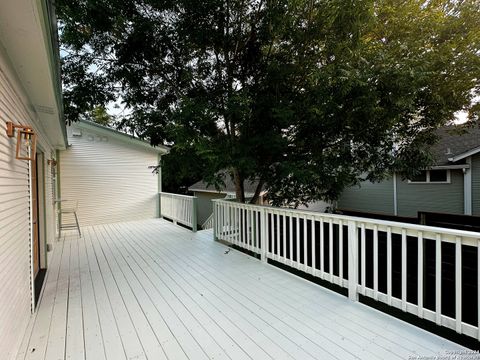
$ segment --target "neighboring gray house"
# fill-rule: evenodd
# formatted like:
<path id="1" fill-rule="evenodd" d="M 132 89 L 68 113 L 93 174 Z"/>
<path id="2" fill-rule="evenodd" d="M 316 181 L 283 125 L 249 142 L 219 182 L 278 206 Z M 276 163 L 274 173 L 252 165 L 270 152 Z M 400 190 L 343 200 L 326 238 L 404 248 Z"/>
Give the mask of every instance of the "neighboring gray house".
<path id="1" fill-rule="evenodd" d="M 227 175 L 225 178 L 225 187 L 220 191 L 217 190 L 214 185 L 210 185 L 203 180 L 196 183 L 189 187 L 188 190 L 194 193 L 197 198 L 197 222 L 201 225 L 208 219 L 213 212 L 213 207 L 212 200 L 229 197 L 230 198 L 235 198 L 235 185 L 231 177 Z M 251 183 L 247 180 L 244 185 L 245 195 L 246 198 L 253 197 L 257 186 L 257 182 Z M 266 192 L 264 190 L 260 196 L 258 203 L 263 204 Z"/>
<path id="2" fill-rule="evenodd" d="M 473 215 L 480 215 L 480 128 L 470 129 L 468 133 L 460 135 L 452 132 L 455 127 L 445 127 L 439 130 L 440 140 L 433 150 L 436 160 L 436 165 L 429 169 L 423 171 L 413 179 L 402 179 L 401 175 L 395 174 L 389 179 L 379 183 L 363 182 L 359 186 L 346 189 L 338 201 L 337 208 L 343 209 L 392 215 L 416 217 L 418 211 Z"/>

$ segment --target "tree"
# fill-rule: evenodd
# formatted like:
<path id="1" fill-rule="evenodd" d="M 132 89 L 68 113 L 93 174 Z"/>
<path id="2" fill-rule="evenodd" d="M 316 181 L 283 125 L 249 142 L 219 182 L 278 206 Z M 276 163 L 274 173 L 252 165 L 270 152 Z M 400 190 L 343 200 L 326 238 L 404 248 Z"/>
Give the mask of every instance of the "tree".
<path id="1" fill-rule="evenodd" d="M 90 119 L 96 123 L 105 126 L 111 126 L 113 125 L 114 117 L 107 112 L 105 107 L 103 106 L 96 106 L 89 112 L 90 118 L 88 119 Z"/>
<path id="2" fill-rule="evenodd" d="M 60 0 L 58 6 L 62 45 L 67 55 L 63 59 L 67 121 L 75 121 L 86 109 L 105 104 L 120 95 L 132 112 L 121 120 L 121 125 L 156 144 L 167 142 L 172 144 L 176 154 L 189 154 L 201 164 L 201 171 L 208 181 L 221 185 L 220 170 L 228 169 L 234 180 L 239 201 L 245 201 L 243 188 L 245 181 L 258 181 L 257 195 L 266 187 L 274 203 L 296 205 L 317 199 L 330 200 L 337 198 L 343 189 L 364 179 L 379 180 L 392 171 L 401 171 L 407 176 L 432 163 L 429 148 L 435 141 L 434 130 L 452 120 L 456 111 L 472 109 L 472 99 L 480 93 L 480 6 L 478 1 L 358 0 L 206 0 L 201 3 L 185 0 L 90 0 L 74 1 Z"/>

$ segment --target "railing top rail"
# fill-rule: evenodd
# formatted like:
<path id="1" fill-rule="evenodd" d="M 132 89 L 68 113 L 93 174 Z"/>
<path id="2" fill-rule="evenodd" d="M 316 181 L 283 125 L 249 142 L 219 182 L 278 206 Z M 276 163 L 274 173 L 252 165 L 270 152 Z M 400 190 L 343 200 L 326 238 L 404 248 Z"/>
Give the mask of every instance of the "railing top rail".
<path id="1" fill-rule="evenodd" d="M 296 216 L 297 215 L 320 217 L 346 221 L 353 221 L 365 223 L 369 223 L 394 228 L 405 228 L 418 231 L 430 233 L 441 233 L 452 236 L 465 237 L 479 239 L 480 241 L 480 232 L 461 230 L 431 226 L 383 220 L 367 218 L 345 215 L 325 213 L 321 213 L 313 211 L 274 207 L 265 205 L 248 204 L 222 200 L 224 199 L 214 199 L 213 202 L 226 204 L 232 206 L 232 205 L 248 209 L 257 210 L 264 209 L 273 212 L 278 212 L 289 213 Z"/>
<path id="2" fill-rule="evenodd" d="M 178 197 L 182 198 L 193 199 L 198 198 L 195 196 L 191 196 L 187 195 L 179 194 L 164 192 L 159 192 L 160 195 L 164 195 L 172 197 Z"/>

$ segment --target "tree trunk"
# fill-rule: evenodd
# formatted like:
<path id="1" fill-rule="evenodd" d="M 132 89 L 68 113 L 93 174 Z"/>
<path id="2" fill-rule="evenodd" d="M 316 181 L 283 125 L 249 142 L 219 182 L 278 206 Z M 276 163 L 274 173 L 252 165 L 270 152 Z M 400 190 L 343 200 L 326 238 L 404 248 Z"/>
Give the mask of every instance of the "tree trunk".
<path id="1" fill-rule="evenodd" d="M 253 197 L 250 202 L 252 204 L 258 203 L 257 202 L 258 200 L 262 191 L 264 184 L 264 180 L 262 179 L 260 179 L 259 183 L 258 183 Z"/>
<path id="2" fill-rule="evenodd" d="M 233 171 L 235 187 L 237 201 L 243 203 L 245 202 L 244 187 L 244 181 L 238 169 L 234 168 Z"/>

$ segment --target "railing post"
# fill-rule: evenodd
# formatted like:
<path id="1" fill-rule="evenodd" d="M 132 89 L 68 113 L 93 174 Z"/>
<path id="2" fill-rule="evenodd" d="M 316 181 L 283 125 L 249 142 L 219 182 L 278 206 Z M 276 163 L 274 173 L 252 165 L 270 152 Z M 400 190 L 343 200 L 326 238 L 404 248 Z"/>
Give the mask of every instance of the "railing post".
<path id="1" fill-rule="evenodd" d="M 212 201 L 213 207 L 213 220 L 212 218 L 213 224 L 213 237 L 214 241 L 217 241 L 217 230 L 218 222 L 217 213 L 218 215 L 217 208 L 217 203 L 216 201 Z"/>
<path id="2" fill-rule="evenodd" d="M 197 231 L 197 197 L 193 197 L 192 200 L 192 231 L 195 232 Z"/>
<path id="3" fill-rule="evenodd" d="M 158 195 L 158 204 L 159 210 L 158 212 L 159 218 L 162 218 L 162 210 L 161 205 L 162 207 L 162 194 L 161 191 Z"/>
<path id="4" fill-rule="evenodd" d="M 358 301 L 357 282 L 358 284 L 358 244 L 357 225 L 355 221 L 348 221 L 348 296 L 350 300 L 354 301 Z"/>
<path id="5" fill-rule="evenodd" d="M 267 246 L 268 226 L 267 221 L 268 217 L 265 208 L 262 208 L 261 211 L 260 232 L 261 236 L 260 237 L 261 257 L 261 261 L 266 263 L 267 261 Z"/>

